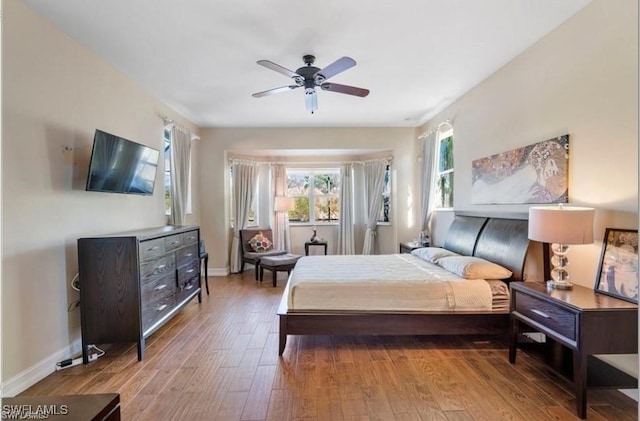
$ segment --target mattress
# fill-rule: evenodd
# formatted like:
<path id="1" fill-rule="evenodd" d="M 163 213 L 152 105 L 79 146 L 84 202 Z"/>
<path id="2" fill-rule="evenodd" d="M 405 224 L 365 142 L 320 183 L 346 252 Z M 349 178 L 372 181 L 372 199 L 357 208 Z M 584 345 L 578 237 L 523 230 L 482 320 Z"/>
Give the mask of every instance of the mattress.
<path id="1" fill-rule="evenodd" d="M 289 311 L 320 311 L 351 310 L 355 311 L 410 312 L 438 311 L 447 312 L 503 312 L 508 310 L 508 287 L 502 281 L 468 280 L 461 277 L 411 254 L 394 254 L 392 255 L 350 255 L 328 256 L 306 256 L 299 259 L 289 279 L 287 302 Z M 498 298 L 494 304 L 494 295 Z"/>

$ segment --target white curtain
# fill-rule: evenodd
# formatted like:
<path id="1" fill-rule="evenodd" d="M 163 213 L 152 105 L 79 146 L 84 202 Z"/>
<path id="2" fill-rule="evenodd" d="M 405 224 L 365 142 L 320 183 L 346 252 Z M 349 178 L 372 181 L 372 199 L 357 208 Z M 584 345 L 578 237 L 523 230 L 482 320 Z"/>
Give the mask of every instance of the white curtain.
<path id="1" fill-rule="evenodd" d="M 431 217 L 435 204 L 434 196 L 435 194 L 433 186 L 436 167 L 435 162 L 437 141 L 439 131 L 435 130 L 422 138 L 422 157 L 421 178 L 422 182 L 421 201 L 421 230 L 431 237 Z"/>
<path id="2" fill-rule="evenodd" d="M 234 161 L 232 164 L 232 191 L 234 202 L 234 210 L 233 214 L 234 222 L 234 228 L 230 262 L 230 269 L 232 273 L 238 273 L 242 271 L 242 257 L 240 239 L 240 230 L 245 228 L 255 191 L 257 179 L 257 163 L 253 162 L 242 162 Z"/>
<path id="3" fill-rule="evenodd" d="M 337 254 L 342 254 L 346 255 L 355 254 L 354 227 L 353 196 L 352 164 L 343 164 L 340 169 L 341 182 L 340 201 L 340 218 L 338 232 Z"/>
<path id="4" fill-rule="evenodd" d="M 184 225 L 187 204 L 190 168 L 191 133 L 181 130 L 174 126 L 171 130 L 170 150 L 171 182 L 171 212 L 169 220 L 171 225 Z"/>
<path id="5" fill-rule="evenodd" d="M 379 212 L 382 201 L 382 194 L 384 186 L 384 181 L 386 169 L 388 162 L 386 159 L 381 159 L 364 162 L 364 182 L 366 215 L 366 230 L 362 255 L 372 254 L 374 247 L 377 223 Z"/>
<path id="6" fill-rule="evenodd" d="M 271 208 L 272 218 L 272 228 L 274 244 L 274 249 L 290 251 L 291 244 L 290 239 L 290 234 L 288 224 L 288 216 L 287 212 L 275 212 L 272 204 Z M 271 203 L 275 205 L 275 196 L 286 196 L 287 187 L 286 170 L 283 165 L 272 165 L 272 188 Z"/>

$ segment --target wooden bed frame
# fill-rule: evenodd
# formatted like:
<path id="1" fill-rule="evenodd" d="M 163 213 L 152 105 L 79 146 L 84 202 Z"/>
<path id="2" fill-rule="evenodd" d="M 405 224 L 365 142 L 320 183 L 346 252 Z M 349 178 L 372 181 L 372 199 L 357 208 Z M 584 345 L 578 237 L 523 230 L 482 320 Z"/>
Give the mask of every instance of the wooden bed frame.
<path id="1" fill-rule="evenodd" d="M 496 312 L 418 312 L 334 311 L 292 311 L 288 309 L 287 300 L 290 288 L 287 284 L 277 313 L 280 319 L 279 336 L 279 355 L 283 354 L 286 345 L 287 335 L 417 335 L 462 334 L 506 334 L 510 311 Z M 443 247 L 460 254 L 477 256 L 496 263 L 514 272 L 510 281 L 522 281 L 525 261 L 529 244 L 527 215 L 517 214 L 500 215 L 499 217 L 489 216 L 468 212 L 456 212 Z"/>

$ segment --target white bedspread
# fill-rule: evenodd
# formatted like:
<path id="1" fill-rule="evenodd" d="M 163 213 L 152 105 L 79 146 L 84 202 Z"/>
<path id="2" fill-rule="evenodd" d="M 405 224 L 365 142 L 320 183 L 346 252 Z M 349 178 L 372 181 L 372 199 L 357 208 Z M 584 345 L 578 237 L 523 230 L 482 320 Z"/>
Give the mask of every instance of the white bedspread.
<path id="1" fill-rule="evenodd" d="M 386 255 L 306 256 L 299 259 L 289 281 L 288 308 L 293 311 L 312 310 L 416 311 L 492 311 L 492 290 L 485 280 L 466 280 L 437 266 L 410 254 Z"/>

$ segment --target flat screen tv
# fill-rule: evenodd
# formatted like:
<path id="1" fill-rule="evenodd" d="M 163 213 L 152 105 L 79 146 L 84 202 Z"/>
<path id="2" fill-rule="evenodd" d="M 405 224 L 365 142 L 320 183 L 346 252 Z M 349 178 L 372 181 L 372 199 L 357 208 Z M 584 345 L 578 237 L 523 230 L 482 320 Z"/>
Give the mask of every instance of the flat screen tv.
<path id="1" fill-rule="evenodd" d="M 152 195 L 154 188 L 159 157 L 159 151 L 146 146 L 100 130 L 95 131 L 92 153 L 86 187 L 86 191 L 92 191 L 131 194 L 146 195 Z"/>

